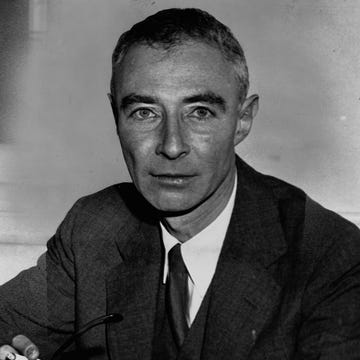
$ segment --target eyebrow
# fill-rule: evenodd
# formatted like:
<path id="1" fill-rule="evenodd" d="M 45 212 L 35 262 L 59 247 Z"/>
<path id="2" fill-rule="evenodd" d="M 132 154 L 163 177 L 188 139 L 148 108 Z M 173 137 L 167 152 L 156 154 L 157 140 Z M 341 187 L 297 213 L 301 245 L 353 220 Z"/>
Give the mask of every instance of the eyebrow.
<path id="1" fill-rule="evenodd" d="M 220 108 L 224 113 L 226 110 L 226 102 L 224 98 L 210 91 L 201 94 L 197 94 L 186 98 L 182 101 L 187 104 L 188 104 L 196 102 L 204 102 L 220 107 Z"/>
<path id="2" fill-rule="evenodd" d="M 155 104 L 157 101 L 157 99 L 153 97 L 144 95 L 140 95 L 133 93 L 130 94 L 126 96 L 121 99 L 120 108 L 124 110 L 125 109 L 130 106 L 137 103 L 142 103 Z"/>
<path id="3" fill-rule="evenodd" d="M 186 104 L 189 104 L 197 102 L 203 102 L 220 107 L 220 108 L 224 113 L 226 110 L 226 102 L 224 98 L 214 93 L 215 92 L 208 91 L 208 92 L 197 94 L 184 98 L 182 102 Z M 141 103 L 154 104 L 158 102 L 157 98 L 151 96 L 135 94 L 136 93 L 131 93 L 121 99 L 120 108 L 123 110 L 132 105 L 137 103 Z"/>

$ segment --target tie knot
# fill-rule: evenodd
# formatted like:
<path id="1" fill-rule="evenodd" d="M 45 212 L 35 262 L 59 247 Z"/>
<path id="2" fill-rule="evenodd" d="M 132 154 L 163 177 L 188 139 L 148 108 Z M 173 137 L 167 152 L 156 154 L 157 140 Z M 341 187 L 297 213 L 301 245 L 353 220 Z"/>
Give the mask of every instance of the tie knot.
<path id="1" fill-rule="evenodd" d="M 177 244 L 169 251 L 168 256 L 169 268 L 169 272 L 174 273 L 187 275 L 187 270 L 181 254 L 181 244 Z"/>

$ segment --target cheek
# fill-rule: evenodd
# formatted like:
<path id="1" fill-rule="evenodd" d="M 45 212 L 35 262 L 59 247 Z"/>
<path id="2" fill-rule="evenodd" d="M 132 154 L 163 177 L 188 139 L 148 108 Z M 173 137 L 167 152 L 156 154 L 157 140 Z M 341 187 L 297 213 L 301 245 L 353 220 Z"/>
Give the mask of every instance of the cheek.
<path id="1" fill-rule="evenodd" d="M 140 136 L 136 133 L 123 131 L 119 137 L 122 150 L 124 157 L 128 167 L 131 174 L 133 176 L 135 172 L 140 172 L 144 166 L 148 163 L 150 157 L 153 151 L 153 144 L 152 137 L 148 136 Z"/>
<path id="2" fill-rule="evenodd" d="M 233 137 L 233 133 L 228 131 L 224 131 L 220 129 L 215 133 L 208 136 L 204 136 L 193 141 L 194 148 L 196 148 L 202 158 L 213 165 L 217 165 L 218 168 L 222 166 L 221 162 L 222 162 L 228 158 L 230 154 L 234 152 Z"/>

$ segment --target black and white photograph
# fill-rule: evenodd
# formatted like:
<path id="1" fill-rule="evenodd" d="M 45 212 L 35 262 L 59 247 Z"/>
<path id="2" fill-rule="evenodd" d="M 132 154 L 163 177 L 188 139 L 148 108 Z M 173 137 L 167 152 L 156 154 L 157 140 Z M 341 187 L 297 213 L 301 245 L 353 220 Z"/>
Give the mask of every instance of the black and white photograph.
<path id="1" fill-rule="evenodd" d="M 316 360 L 360 360 L 360 2 L 356 0 L 102 0 L 0 0 L 0 360 Z"/>

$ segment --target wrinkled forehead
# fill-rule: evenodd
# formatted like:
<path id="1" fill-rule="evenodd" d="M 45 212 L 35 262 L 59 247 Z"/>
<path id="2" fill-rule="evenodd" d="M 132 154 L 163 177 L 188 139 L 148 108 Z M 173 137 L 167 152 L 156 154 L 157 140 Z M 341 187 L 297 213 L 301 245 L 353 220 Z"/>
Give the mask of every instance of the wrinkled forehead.
<path id="1" fill-rule="evenodd" d="M 194 61 L 204 61 L 199 55 L 196 50 L 203 51 L 215 61 L 227 61 L 225 57 L 218 46 L 214 44 L 210 44 L 204 41 L 191 39 L 183 40 L 170 44 L 164 43 L 157 43 L 149 44 L 145 42 L 140 42 L 132 45 L 126 50 L 121 58 L 117 62 L 113 69 L 116 72 L 121 71 L 123 67 L 136 64 L 148 63 L 152 61 L 157 62 L 179 58 L 179 55 L 186 55 Z"/>
<path id="2" fill-rule="evenodd" d="M 124 48 L 118 55 L 116 60 L 113 59 L 114 63 L 113 63 L 115 70 L 117 67 L 117 65 L 121 65 L 122 62 L 128 53 L 134 50 L 134 48 L 144 48 L 153 49 L 164 55 L 162 56 L 170 56 L 174 54 L 180 50 L 181 51 L 185 48 L 190 48 L 194 46 L 207 46 L 217 50 L 221 53 L 223 53 L 221 49 L 217 43 L 208 41 L 205 39 L 200 39 L 194 38 L 184 35 L 179 35 L 179 38 L 172 38 L 168 41 L 158 42 L 153 42 L 142 40 L 135 42 L 129 46 Z"/>
<path id="3" fill-rule="evenodd" d="M 178 89 L 193 88 L 209 88 L 206 90 L 212 90 L 219 88 L 233 93 L 239 91 L 238 81 L 233 64 L 226 60 L 221 51 L 214 46 L 201 42 L 188 41 L 169 48 L 159 45 L 151 46 L 144 44 L 138 44 L 131 47 L 114 70 L 113 79 L 117 94 L 125 92 L 133 92 L 142 88 L 150 90 L 152 89 L 167 88 L 170 92 L 170 88 Z"/>

